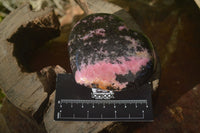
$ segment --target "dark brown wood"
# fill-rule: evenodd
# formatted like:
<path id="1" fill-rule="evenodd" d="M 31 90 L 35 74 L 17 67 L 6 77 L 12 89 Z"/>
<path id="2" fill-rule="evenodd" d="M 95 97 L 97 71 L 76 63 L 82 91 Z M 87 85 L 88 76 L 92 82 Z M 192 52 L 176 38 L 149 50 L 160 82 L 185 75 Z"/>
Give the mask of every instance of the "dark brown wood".
<path id="1" fill-rule="evenodd" d="M 40 72 L 33 72 L 29 70 L 28 63 L 32 53 L 34 53 L 34 50 L 41 46 L 50 39 L 59 35 L 59 23 L 57 18 L 52 9 L 47 9 L 40 11 L 34 13 L 29 5 L 24 5 L 19 8 L 10 14 L 1 22 L 0 27 L 0 72 L 0 87 L 3 91 L 10 102 L 23 111 L 31 113 L 31 115 L 35 117 L 39 117 L 37 113 L 42 107 L 44 103 L 48 101 L 48 93 L 45 85 L 40 80 L 40 75 L 37 74 Z"/>
<path id="2" fill-rule="evenodd" d="M 22 111 L 16 107 L 11 103 L 7 100 L 9 99 L 4 99 L 3 105 L 0 111 L 0 123 L 1 121 L 0 128 L 0 132 L 3 133 L 38 133 L 46 133 L 46 131 L 43 125 L 42 124 L 38 124 L 36 120 L 29 116 L 30 115 Z"/>

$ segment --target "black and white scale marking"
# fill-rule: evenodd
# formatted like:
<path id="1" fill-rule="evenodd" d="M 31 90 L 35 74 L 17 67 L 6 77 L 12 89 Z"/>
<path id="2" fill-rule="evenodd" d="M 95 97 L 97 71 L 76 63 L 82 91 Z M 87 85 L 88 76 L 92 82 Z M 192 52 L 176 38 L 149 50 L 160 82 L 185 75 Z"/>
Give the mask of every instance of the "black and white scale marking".
<path id="1" fill-rule="evenodd" d="M 153 116 L 151 98 L 151 84 L 147 84 L 140 88 L 129 91 L 119 92 L 115 92 L 114 98 L 110 99 L 97 99 L 91 98 L 91 93 L 92 93 L 91 89 L 77 84 L 76 83 L 72 75 L 68 74 L 59 74 L 57 77 L 55 106 L 54 119 L 64 121 L 139 121 L 146 122 L 153 121 Z M 130 90 L 132 89 L 127 89 Z"/>

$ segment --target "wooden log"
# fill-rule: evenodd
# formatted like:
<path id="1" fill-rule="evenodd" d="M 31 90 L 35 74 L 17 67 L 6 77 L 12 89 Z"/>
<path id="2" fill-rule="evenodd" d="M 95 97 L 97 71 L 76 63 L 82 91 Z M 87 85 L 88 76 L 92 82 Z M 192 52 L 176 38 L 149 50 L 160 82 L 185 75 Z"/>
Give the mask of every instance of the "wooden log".
<path id="1" fill-rule="evenodd" d="M 39 72 L 30 72 L 28 64 L 32 53 L 34 53 L 34 50 L 41 46 L 50 39 L 59 35 L 59 23 L 57 18 L 52 9 L 47 9 L 40 11 L 34 13 L 29 5 L 24 5 L 19 8 L 10 14 L 1 22 L 0 27 L 0 86 L 8 99 L 13 104 L 20 109 L 26 112 L 30 112 L 35 118 L 41 116 L 38 114 L 43 107 L 44 103 L 47 103 L 48 99 L 48 92 L 45 92 L 45 87 L 40 78 Z"/>
<path id="2" fill-rule="evenodd" d="M 31 117 L 25 112 L 22 111 L 16 107 L 5 98 L 3 104 L 3 105 L 0 111 L 0 123 L 1 121 L 0 128 L 0 132 L 3 133 L 38 133 L 44 133 L 46 132 L 44 126 L 42 124 L 38 124 L 36 120 Z"/>

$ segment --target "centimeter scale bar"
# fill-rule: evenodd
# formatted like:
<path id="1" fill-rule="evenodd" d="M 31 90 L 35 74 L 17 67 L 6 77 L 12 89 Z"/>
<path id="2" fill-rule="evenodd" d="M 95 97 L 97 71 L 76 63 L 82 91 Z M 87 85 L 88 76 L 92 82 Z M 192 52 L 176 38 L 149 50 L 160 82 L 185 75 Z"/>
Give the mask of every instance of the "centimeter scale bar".
<path id="1" fill-rule="evenodd" d="M 139 103 L 144 104 L 142 103 L 147 104 L 147 100 L 81 100 L 67 99 L 62 99 L 58 101 L 58 104 L 67 103 L 84 103 L 88 104 L 93 103 L 103 104 L 104 103 L 108 103 L 113 104 L 111 103 L 126 104 Z"/>
<path id="2" fill-rule="evenodd" d="M 59 110 L 57 113 L 56 119 L 59 120 L 79 120 L 83 121 L 92 120 L 103 120 L 107 121 L 112 120 L 135 120 L 142 121 L 145 119 L 145 115 L 146 111 L 147 113 L 149 112 L 147 100 L 85 100 L 65 99 L 61 99 L 56 102 L 59 106 Z"/>

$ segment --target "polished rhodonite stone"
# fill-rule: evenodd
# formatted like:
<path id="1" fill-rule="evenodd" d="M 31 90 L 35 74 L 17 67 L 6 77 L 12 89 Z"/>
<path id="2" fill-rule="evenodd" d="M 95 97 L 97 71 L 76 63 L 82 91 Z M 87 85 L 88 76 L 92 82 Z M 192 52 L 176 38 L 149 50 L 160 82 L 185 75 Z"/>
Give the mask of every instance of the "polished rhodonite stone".
<path id="1" fill-rule="evenodd" d="M 84 18 L 76 23 L 70 35 L 68 44 L 69 48 L 69 53 L 70 57 L 71 67 L 77 83 L 84 85 L 88 87 L 95 87 L 103 89 L 121 90 L 126 87 L 129 83 L 136 84 L 141 84 L 145 82 L 151 75 L 153 70 L 154 64 L 154 54 L 153 47 L 150 41 L 142 34 L 132 30 L 128 29 L 122 20 L 115 16 L 110 14 L 93 14 Z"/>

